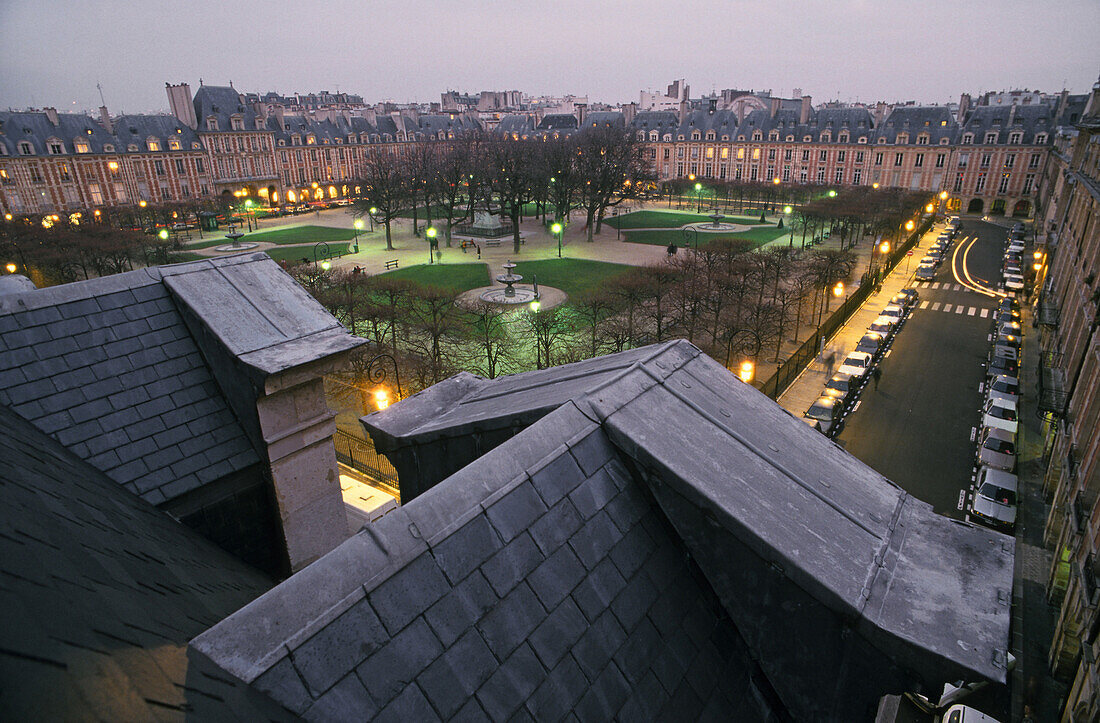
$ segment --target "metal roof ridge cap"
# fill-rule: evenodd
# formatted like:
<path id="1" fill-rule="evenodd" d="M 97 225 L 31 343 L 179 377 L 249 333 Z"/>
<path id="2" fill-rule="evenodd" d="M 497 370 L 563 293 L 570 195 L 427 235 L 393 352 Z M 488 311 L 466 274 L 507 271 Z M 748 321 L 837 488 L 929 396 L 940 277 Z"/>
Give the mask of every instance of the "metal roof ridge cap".
<path id="1" fill-rule="evenodd" d="M 904 535 L 899 536 L 895 534 L 898 530 L 898 526 L 903 510 L 907 505 L 911 497 L 908 492 L 901 492 L 878 551 L 873 557 L 863 586 L 860 593 L 860 598 L 857 608 L 860 616 L 865 617 L 865 610 L 870 600 L 875 582 L 882 571 L 886 569 L 887 552 L 896 541 L 900 547 L 904 540 Z"/>

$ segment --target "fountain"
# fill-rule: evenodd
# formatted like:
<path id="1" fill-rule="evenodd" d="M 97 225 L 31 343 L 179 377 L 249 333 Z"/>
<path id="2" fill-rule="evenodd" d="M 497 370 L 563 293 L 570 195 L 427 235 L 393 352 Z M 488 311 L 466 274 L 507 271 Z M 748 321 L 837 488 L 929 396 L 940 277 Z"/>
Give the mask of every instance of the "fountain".
<path id="1" fill-rule="evenodd" d="M 240 239 L 245 235 L 237 230 L 235 226 L 229 225 L 229 232 L 224 236 L 232 242 L 228 244 L 215 247 L 215 251 L 222 252 L 234 252 L 256 248 L 259 244 L 252 242 L 241 244 Z"/>
<path id="2" fill-rule="evenodd" d="M 713 228 L 717 229 L 721 228 L 720 222 L 725 216 L 719 213 L 716 210 L 712 213 L 708 217 L 712 219 L 713 224 Z"/>
<path id="3" fill-rule="evenodd" d="M 727 217 L 716 210 L 706 216 L 711 219 L 711 224 L 701 223 L 703 222 L 690 224 L 685 227 L 685 231 L 690 228 L 705 233 L 710 233 L 722 231 L 727 232 L 741 230 L 745 227 L 738 224 L 722 221 Z"/>
<path id="4" fill-rule="evenodd" d="M 531 289 L 523 288 L 517 289 L 513 286 L 523 279 L 523 276 L 512 273 L 517 265 L 509 261 L 502 265 L 505 273 L 496 275 L 494 280 L 505 285 L 503 289 L 496 287 L 487 290 L 479 294 L 479 298 L 484 301 L 507 305 L 528 303 L 538 298 L 537 292 Z"/>

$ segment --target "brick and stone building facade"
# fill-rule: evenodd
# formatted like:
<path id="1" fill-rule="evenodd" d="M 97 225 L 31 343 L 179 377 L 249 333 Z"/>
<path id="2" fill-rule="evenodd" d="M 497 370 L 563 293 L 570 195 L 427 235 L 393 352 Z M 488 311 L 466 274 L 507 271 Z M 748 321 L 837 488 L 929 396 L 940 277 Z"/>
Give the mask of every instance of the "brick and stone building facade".
<path id="1" fill-rule="evenodd" d="M 1100 81 L 1085 104 L 1076 101 L 1067 105 L 1075 117 L 1073 125 L 1060 129 L 1041 179 L 1039 251 L 1047 256 L 1036 307 L 1036 319 L 1041 329 L 1040 408 L 1046 417 L 1045 458 L 1047 462 L 1044 490 L 1051 504 L 1044 540 L 1054 553 L 1048 584 L 1049 599 L 1061 607 L 1048 658 L 1053 674 L 1071 684 L 1062 721 L 1095 720 L 1100 713 L 1100 639 L 1100 482 L 1100 439 L 1095 435 L 1100 415 L 1100 285 L 1097 275 L 1100 251 Z"/>

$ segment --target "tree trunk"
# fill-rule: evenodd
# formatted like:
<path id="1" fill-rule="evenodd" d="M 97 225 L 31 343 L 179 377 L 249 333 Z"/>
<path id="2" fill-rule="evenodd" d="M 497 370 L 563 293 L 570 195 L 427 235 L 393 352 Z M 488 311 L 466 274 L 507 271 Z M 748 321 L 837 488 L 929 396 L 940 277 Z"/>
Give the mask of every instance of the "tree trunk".
<path id="1" fill-rule="evenodd" d="M 419 236 L 418 217 L 418 207 L 414 200 L 412 210 L 412 214 L 413 228 L 414 236 Z"/>
<path id="2" fill-rule="evenodd" d="M 513 245 L 514 253 L 519 254 L 521 250 L 520 219 L 520 215 L 522 211 L 522 206 L 518 204 L 512 204 L 510 216 L 513 224 Z"/>
<path id="3" fill-rule="evenodd" d="M 391 229 L 391 220 L 386 220 L 384 224 L 386 232 L 386 248 L 391 251 L 395 249 L 392 244 Z"/>

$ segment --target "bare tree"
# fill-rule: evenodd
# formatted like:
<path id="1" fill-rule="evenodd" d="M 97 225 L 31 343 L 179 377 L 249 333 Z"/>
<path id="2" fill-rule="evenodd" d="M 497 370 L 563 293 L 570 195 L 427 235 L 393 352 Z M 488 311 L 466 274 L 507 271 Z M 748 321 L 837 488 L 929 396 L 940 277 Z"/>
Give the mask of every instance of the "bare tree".
<path id="1" fill-rule="evenodd" d="M 363 165 L 366 173 L 359 183 L 366 195 L 355 200 L 352 212 L 360 218 L 371 213 L 370 209 L 374 207 L 373 219 L 384 226 L 386 234 L 386 250 L 394 250 L 392 242 L 391 223 L 405 212 L 411 206 L 410 177 L 403 160 L 396 155 L 379 149 L 374 149 Z"/>

